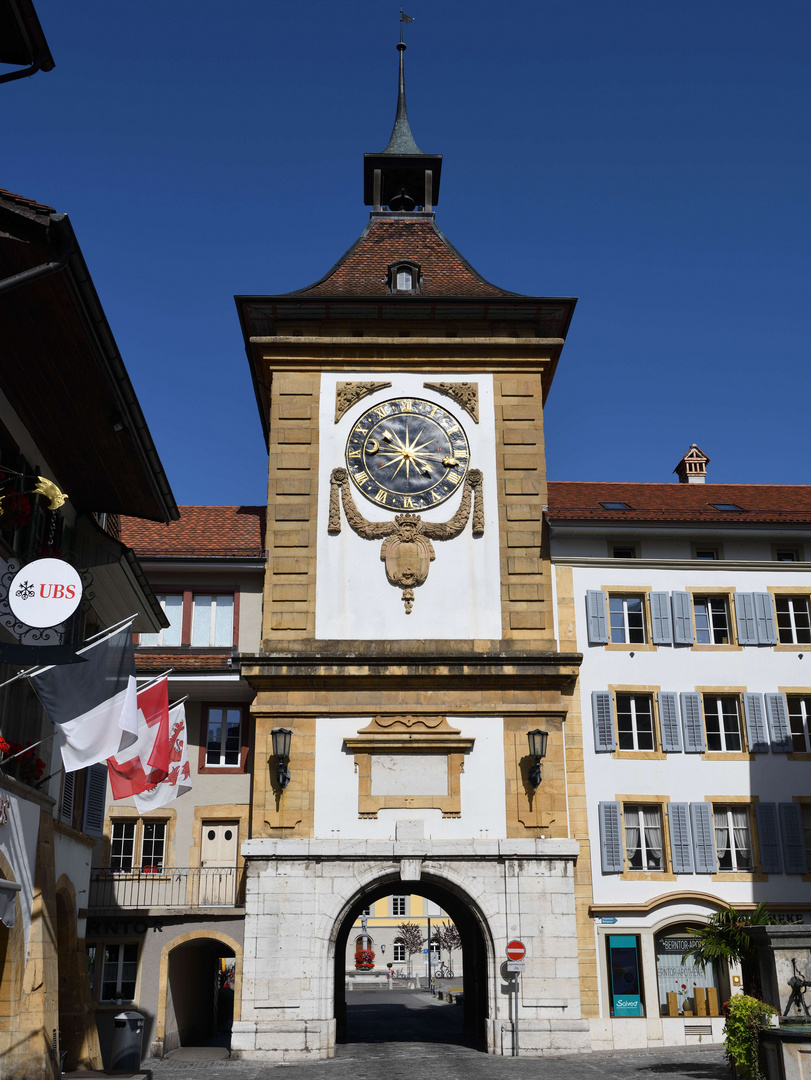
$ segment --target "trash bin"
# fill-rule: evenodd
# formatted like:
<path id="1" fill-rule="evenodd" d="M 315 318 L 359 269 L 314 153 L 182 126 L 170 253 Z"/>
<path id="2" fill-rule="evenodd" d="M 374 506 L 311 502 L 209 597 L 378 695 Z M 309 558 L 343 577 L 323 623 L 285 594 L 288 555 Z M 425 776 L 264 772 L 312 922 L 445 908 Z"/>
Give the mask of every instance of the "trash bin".
<path id="1" fill-rule="evenodd" d="M 122 1071 L 129 1070 L 137 1072 L 140 1068 L 142 1056 L 142 1037 L 144 1022 L 144 1016 L 136 1011 L 123 1011 L 115 1016 L 110 1066 L 110 1071 Z"/>

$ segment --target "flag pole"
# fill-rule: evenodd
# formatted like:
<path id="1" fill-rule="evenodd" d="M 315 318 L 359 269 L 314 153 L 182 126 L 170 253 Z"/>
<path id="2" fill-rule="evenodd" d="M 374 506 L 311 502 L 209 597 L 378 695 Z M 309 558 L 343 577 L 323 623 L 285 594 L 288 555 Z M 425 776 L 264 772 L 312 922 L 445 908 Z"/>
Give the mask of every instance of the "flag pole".
<path id="1" fill-rule="evenodd" d="M 170 668 L 156 677 L 147 677 L 147 680 L 145 684 L 137 687 L 138 693 L 149 688 L 168 676 L 174 669 Z"/>
<path id="2" fill-rule="evenodd" d="M 49 741 L 55 737 L 56 731 L 52 734 L 27 747 L 11 756 L 0 759 L 0 769 L 9 762 L 24 755 L 29 751 Z"/>
<path id="3" fill-rule="evenodd" d="M 189 698 L 191 696 L 187 694 L 183 697 L 169 706 L 169 712 L 170 712 L 186 702 Z"/>

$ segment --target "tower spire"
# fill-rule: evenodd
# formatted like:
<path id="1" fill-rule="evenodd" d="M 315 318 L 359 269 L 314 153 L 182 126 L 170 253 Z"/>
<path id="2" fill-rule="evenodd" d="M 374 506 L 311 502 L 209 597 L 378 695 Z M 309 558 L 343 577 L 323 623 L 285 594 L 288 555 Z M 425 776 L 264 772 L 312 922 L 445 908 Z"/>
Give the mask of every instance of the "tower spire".
<path id="1" fill-rule="evenodd" d="M 403 25 L 415 20 L 400 10 L 400 39 L 396 47 L 399 54 L 399 74 L 396 116 L 389 142 L 384 150 L 376 154 L 364 154 L 364 201 L 379 213 L 385 205 L 393 212 L 407 212 L 419 207 L 430 213 L 438 200 L 442 155 L 425 155 L 415 143 L 408 119 L 405 90 Z"/>

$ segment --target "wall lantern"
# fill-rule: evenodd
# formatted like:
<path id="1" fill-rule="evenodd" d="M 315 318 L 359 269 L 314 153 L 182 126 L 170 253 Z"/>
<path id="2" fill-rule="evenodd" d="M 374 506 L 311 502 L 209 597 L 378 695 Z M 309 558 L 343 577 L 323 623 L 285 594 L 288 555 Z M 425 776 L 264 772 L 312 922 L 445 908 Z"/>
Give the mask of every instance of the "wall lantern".
<path id="1" fill-rule="evenodd" d="M 535 760 L 529 771 L 529 780 L 533 787 L 537 789 L 540 785 L 542 780 L 541 763 L 541 759 L 546 756 L 548 733 L 539 729 L 528 732 L 529 753 Z"/>
<path id="2" fill-rule="evenodd" d="M 290 771 L 286 764 L 289 759 L 292 731 L 284 728 L 278 728 L 271 731 L 273 756 L 277 759 L 277 779 L 279 787 L 283 790 L 289 784 L 291 777 Z"/>
<path id="3" fill-rule="evenodd" d="M 386 949 L 386 945 L 385 944 L 381 944 L 380 949 L 381 947 L 381 953 L 384 954 L 385 954 Z"/>

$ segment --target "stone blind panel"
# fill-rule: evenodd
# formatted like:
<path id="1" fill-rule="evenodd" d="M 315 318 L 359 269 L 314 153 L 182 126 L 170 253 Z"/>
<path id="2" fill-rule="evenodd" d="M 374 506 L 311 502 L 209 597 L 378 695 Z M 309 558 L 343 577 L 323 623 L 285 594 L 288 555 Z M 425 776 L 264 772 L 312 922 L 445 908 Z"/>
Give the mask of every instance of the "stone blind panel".
<path id="1" fill-rule="evenodd" d="M 494 383 L 499 524 L 501 537 L 502 631 L 504 639 L 523 639 L 545 642 L 545 647 L 552 647 L 553 624 L 549 607 L 549 561 L 542 549 L 542 508 L 546 499 L 546 478 L 544 453 L 541 374 L 528 375 L 495 377 Z"/>
<path id="2" fill-rule="evenodd" d="M 318 486 L 318 409 L 319 377 L 317 373 L 295 374 L 282 372 L 273 374 L 270 426 L 267 543 L 269 557 L 265 588 L 263 641 L 313 637 L 315 624 L 316 537 L 316 505 Z"/>

